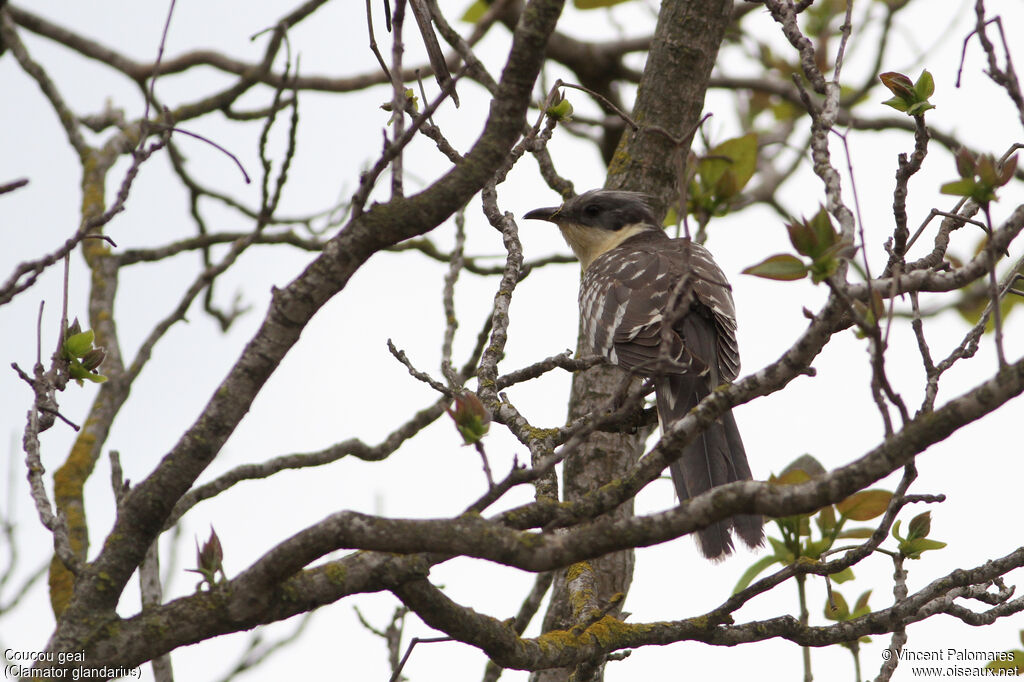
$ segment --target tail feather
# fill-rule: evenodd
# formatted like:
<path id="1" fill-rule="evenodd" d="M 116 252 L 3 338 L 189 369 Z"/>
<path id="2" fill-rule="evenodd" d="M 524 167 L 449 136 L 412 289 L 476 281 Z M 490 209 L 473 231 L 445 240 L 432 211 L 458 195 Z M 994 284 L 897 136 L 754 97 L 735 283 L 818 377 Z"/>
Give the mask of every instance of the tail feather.
<path id="1" fill-rule="evenodd" d="M 718 486 L 734 481 L 751 479 L 751 474 L 738 428 L 730 410 L 701 434 L 685 448 L 680 458 L 669 467 L 679 499 L 683 501 Z M 658 413 L 663 431 L 682 418 L 708 394 L 708 376 L 671 375 L 658 378 L 655 385 Z M 759 515 L 739 515 L 718 521 L 697 532 L 698 544 L 704 556 L 710 559 L 719 559 L 731 553 L 734 548 L 731 532 L 734 528 L 747 546 L 756 547 L 764 542 L 763 521 Z"/>
<path id="2" fill-rule="evenodd" d="M 751 480 L 752 476 L 740 434 L 733 414 L 730 408 L 721 418 L 731 455 L 730 460 L 733 466 L 734 474 L 730 481 L 739 480 Z M 759 515 L 738 515 L 732 518 L 733 526 L 744 543 L 752 548 L 760 546 L 765 542 L 764 524 L 763 517 Z"/>

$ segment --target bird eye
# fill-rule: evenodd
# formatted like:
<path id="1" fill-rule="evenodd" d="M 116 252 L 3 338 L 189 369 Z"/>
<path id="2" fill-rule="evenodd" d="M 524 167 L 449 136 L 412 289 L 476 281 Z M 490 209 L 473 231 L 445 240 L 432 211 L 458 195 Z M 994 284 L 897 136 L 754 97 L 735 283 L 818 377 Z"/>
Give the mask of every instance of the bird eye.
<path id="1" fill-rule="evenodd" d="M 594 217 L 600 214 L 601 210 L 600 206 L 596 204 L 590 204 L 585 206 L 583 210 L 584 214 L 590 217 Z"/>

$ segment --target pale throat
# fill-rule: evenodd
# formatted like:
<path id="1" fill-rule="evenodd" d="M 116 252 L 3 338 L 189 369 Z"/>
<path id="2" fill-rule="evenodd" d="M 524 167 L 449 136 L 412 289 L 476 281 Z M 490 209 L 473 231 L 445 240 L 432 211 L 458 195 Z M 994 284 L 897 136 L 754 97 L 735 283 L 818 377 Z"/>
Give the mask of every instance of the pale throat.
<path id="1" fill-rule="evenodd" d="M 616 231 L 585 227 L 572 223 L 558 225 L 565 240 L 581 263 L 582 270 L 586 270 L 595 259 L 635 235 L 653 228 L 643 223 L 638 223 L 627 225 Z"/>

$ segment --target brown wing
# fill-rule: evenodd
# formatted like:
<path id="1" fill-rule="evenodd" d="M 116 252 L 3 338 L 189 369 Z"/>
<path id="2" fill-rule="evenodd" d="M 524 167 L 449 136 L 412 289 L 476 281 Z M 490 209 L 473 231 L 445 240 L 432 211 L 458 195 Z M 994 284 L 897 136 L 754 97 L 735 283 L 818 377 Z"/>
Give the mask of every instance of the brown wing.
<path id="1" fill-rule="evenodd" d="M 731 294 L 724 275 L 703 247 L 683 239 L 670 239 L 662 233 L 652 232 L 633 237 L 595 260 L 584 274 L 580 292 L 580 307 L 585 336 L 594 352 L 627 369 L 645 374 L 711 373 L 712 385 L 735 379 L 739 370 L 739 356 L 735 336 L 735 314 Z M 709 366 L 712 356 L 717 356 L 717 362 Z"/>

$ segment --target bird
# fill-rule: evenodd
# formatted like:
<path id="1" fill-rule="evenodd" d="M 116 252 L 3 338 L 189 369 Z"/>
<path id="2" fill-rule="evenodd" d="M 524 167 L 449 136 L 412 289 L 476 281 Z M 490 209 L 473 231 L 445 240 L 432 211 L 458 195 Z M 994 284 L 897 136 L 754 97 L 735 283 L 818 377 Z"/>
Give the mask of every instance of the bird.
<path id="1" fill-rule="evenodd" d="M 582 338 L 591 351 L 627 371 L 652 378 L 661 433 L 667 432 L 718 385 L 736 380 L 740 369 L 735 308 L 729 282 L 706 248 L 690 239 L 669 237 L 655 218 L 650 198 L 643 193 L 597 188 L 566 200 L 561 206 L 533 209 L 522 217 L 554 223 L 582 266 L 579 300 Z M 752 478 L 743 443 L 731 409 L 697 436 L 669 468 L 680 503 L 720 485 Z M 706 558 L 718 561 L 734 551 L 732 530 L 751 548 L 764 544 L 763 518 L 758 515 L 735 515 L 697 531 L 697 545 Z"/>

